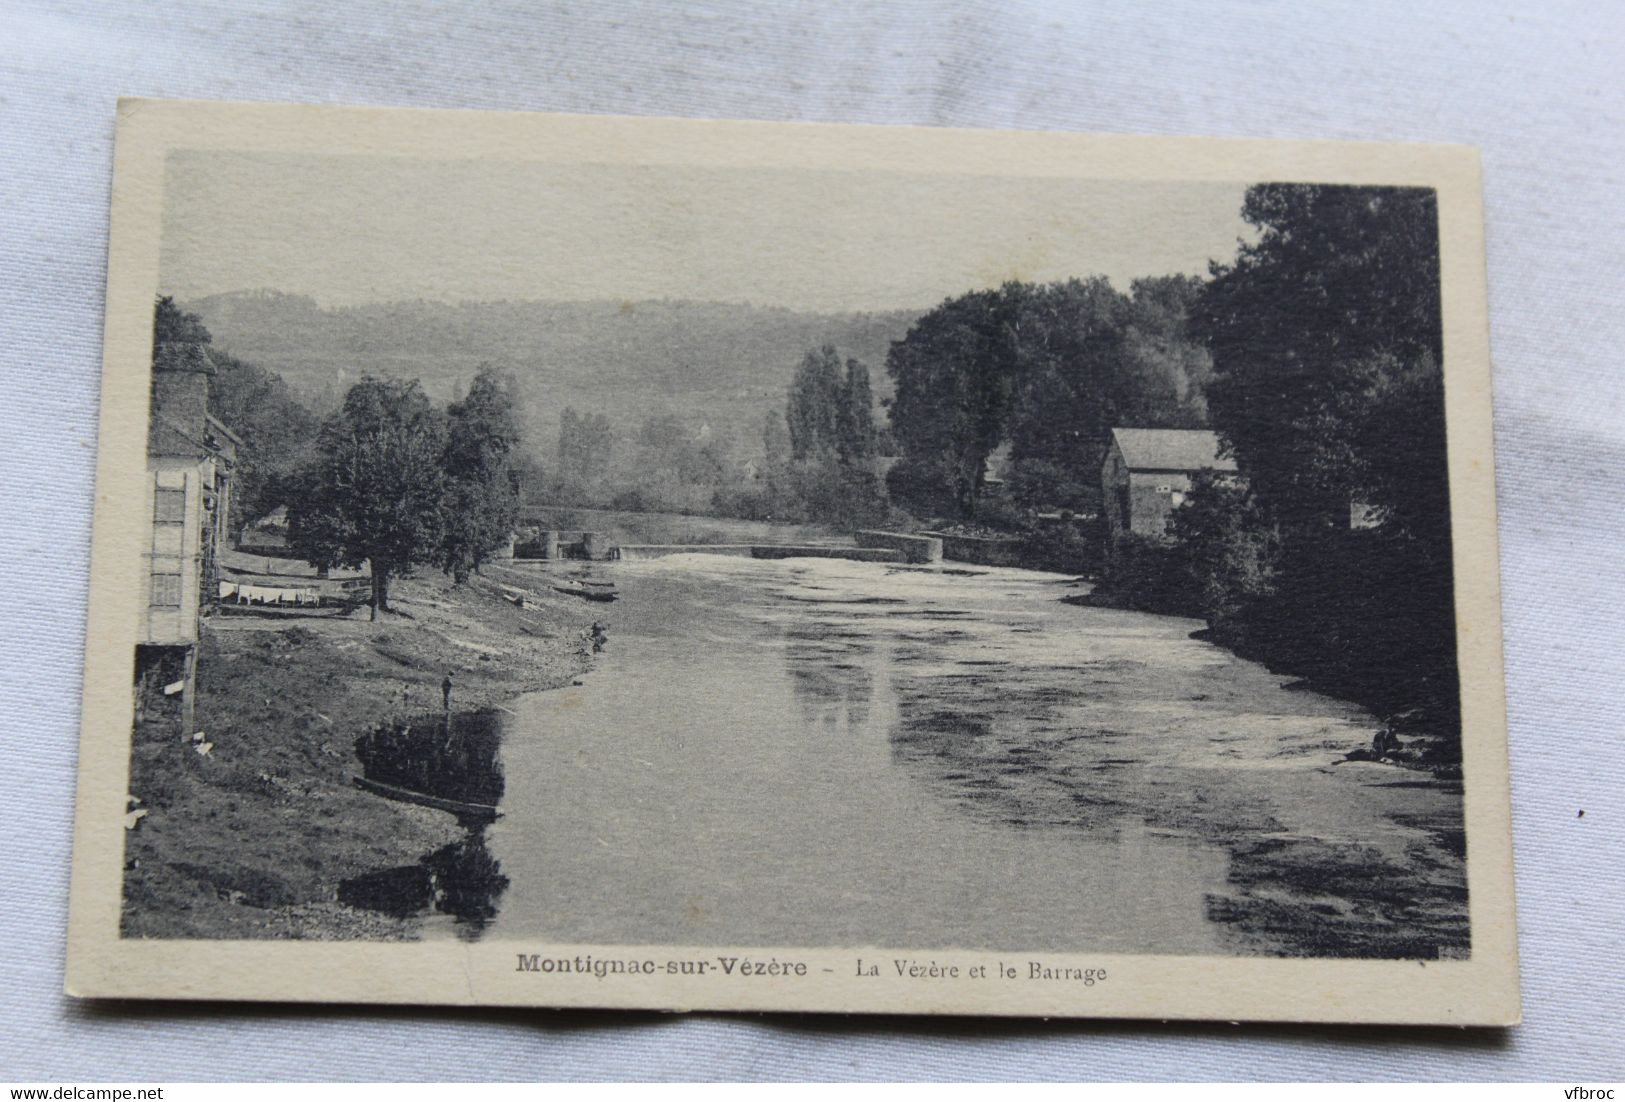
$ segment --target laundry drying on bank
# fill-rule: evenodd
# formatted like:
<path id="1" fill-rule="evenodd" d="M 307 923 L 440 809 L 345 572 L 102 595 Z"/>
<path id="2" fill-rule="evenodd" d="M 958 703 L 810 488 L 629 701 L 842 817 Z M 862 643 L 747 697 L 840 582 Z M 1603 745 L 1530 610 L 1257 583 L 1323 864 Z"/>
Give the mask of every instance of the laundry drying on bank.
<path id="1" fill-rule="evenodd" d="M 266 605 L 316 607 L 321 603 L 320 591 L 312 587 L 294 588 L 272 587 L 222 582 L 219 585 L 219 598 L 223 600 L 232 599 L 239 605 L 261 604 Z"/>

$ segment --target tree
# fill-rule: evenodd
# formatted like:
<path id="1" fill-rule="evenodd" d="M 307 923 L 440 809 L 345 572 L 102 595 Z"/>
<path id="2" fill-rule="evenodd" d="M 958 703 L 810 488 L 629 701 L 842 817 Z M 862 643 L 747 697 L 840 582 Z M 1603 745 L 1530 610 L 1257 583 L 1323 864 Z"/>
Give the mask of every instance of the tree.
<path id="1" fill-rule="evenodd" d="M 519 487 L 512 460 L 521 438 L 515 414 L 519 401 L 516 379 L 484 366 L 476 375 L 465 398 L 448 406 L 441 463 L 446 487 L 442 526 L 441 565 L 460 585 L 512 536 L 518 523 Z"/>
<path id="2" fill-rule="evenodd" d="M 1268 660 L 1428 727 L 1451 742 L 1460 731 L 1444 405 L 1436 197 L 1428 189 L 1269 184 L 1248 189 L 1242 214 L 1258 233 L 1229 266 L 1216 266 L 1193 314 L 1194 328 L 1210 342 L 1215 374 L 1208 388 L 1209 416 L 1249 484 L 1260 520 L 1280 533 L 1269 599 L 1252 602 L 1245 630 Z M 1376 527 L 1351 530 L 1350 509 L 1357 504 L 1375 508 Z"/>
<path id="3" fill-rule="evenodd" d="M 1244 480 L 1205 469 L 1194 476 L 1184 504 L 1170 515 L 1167 528 L 1176 549 L 1176 568 L 1183 576 L 1174 587 L 1186 605 L 1177 611 L 1206 618 L 1216 640 L 1244 652 L 1252 648 L 1247 632 L 1260 621 L 1259 610 L 1274 597 L 1280 547 L 1280 531 L 1267 519 Z"/>
<path id="4" fill-rule="evenodd" d="M 213 338 L 198 316 L 181 310 L 170 296 L 161 296 L 156 300 L 154 321 L 153 348 L 155 357 L 160 345 L 166 343 L 189 343 L 209 345 Z"/>
<path id="5" fill-rule="evenodd" d="M 762 435 L 763 459 L 755 489 L 748 504 L 744 502 L 746 512 L 755 519 L 800 520 L 805 516 L 804 505 L 795 492 L 793 473 L 793 456 L 785 411 L 774 409 L 765 414 Z"/>
<path id="6" fill-rule="evenodd" d="M 1007 437 L 1018 384 L 1018 313 L 1024 289 L 1016 283 L 994 291 L 974 291 L 944 302 L 918 320 L 901 341 L 892 343 L 886 366 L 896 385 L 891 421 L 894 434 L 913 473 L 912 480 L 922 488 L 938 482 L 962 515 L 974 516 L 985 475 L 986 459 Z"/>
<path id="7" fill-rule="evenodd" d="M 231 496 L 232 524 L 258 519 L 289 500 L 295 473 L 310 461 L 321 421 L 299 400 L 280 375 L 211 347 L 207 353 L 216 370 L 209 378 L 209 411 L 244 441 L 237 455 L 234 492 Z"/>
<path id="8" fill-rule="evenodd" d="M 432 561 L 441 549 L 445 479 L 441 465 L 445 442 L 444 424 L 416 381 L 402 382 L 366 376 L 348 391 L 339 410 L 325 422 L 318 437 L 315 462 L 298 479 L 299 492 L 289 507 L 289 543 L 315 567 L 370 565 L 372 580 L 372 619 L 388 609 L 389 582 L 393 576 L 409 572 L 415 564 Z"/>
<path id="9" fill-rule="evenodd" d="M 1233 265 L 1215 267 L 1194 316 L 1197 330 L 1211 345 L 1215 376 L 1207 391 L 1212 420 L 1265 506 L 1290 528 L 1345 526 L 1350 499 L 1369 491 L 1404 496 L 1402 486 L 1373 487 L 1369 433 L 1373 400 L 1394 368 L 1406 370 L 1426 359 L 1442 363 L 1436 200 L 1430 189 L 1271 184 L 1252 187 L 1244 199 L 1243 218 L 1258 230 L 1258 240 L 1242 246 Z M 1401 454 L 1443 437 L 1442 405 L 1437 406 L 1441 418 Z"/>
<path id="10" fill-rule="evenodd" d="M 842 422 L 849 415 L 845 409 L 845 387 L 840 356 L 833 346 L 825 345 L 819 349 L 807 351 L 790 387 L 786 417 L 793 459 L 801 460 L 837 453 L 840 447 Z"/>
<path id="11" fill-rule="evenodd" d="M 615 453 L 616 441 L 614 431 L 608 418 L 602 413 L 579 414 L 572 407 L 566 407 L 560 416 L 560 429 L 558 438 L 556 491 L 559 501 L 572 504 L 599 504 Z"/>
<path id="12" fill-rule="evenodd" d="M 1098 505 L 1098 474 L 1113 426 L 1125 423 L 1118 413 L 1119 378 L 1129 302 L 1103 278 L 1021 288 L 1017 307 L 1016 352 L 1017 387 L 1009 431 L 1014 488 L 1031 506 L 1094 507 Z M 1072 487 L 1082 487 L 1082 492 L 1063 500 L 1045 500 L 1040 490 L 1063 492 Z"/>
<path id="13" fill-rule="evenodd" d="M 852 527 L 877 522 L 888 511 L 873 464 L 878 436 L 874 422 L 873 396 L 868 367 L 856 358 L 846 359 L 844 367 L 838 349 L 828 344 L 805 353 L 788 393 L 784 418 L 770 418 L 763 435 L 767 457 L 768 505 L 777 515 L 796 515 L 835 526 Z M 780 458 L 787 442 L 789 456 Z"/>
<path id="14" fill-rule="evenodd" d="M 763 440 L 764 460 L 765 469 L 769 471 L 783 467 L 791 461 L 793 455 L 786 417 L 783 412 L 776 410 L 769 410 L 765 416 L 762 436 Z"/>
<path id="15" fill-rule="evenodd" d="M 1191 276 L 1175 275 L 1134 280 L 1122 320 L 1124 329 L 1110 397 L 1111 417 L 1115 425 L 1150 428 L 1199 428 L 1207 426 L 1206 389 L 1212 375 L 1212 356 L 1205 343 L 1191 332 L 1190 317 L 1202 294 L 1204 280 Z"/>
<path id="16" fill-rule="evenodd" d="M 1205 347 L 1187 331 L 1187 316 L 1202 284 L 1192 277 L 1174 276 L 1136 280 L 1126 297 L 1100 277 L 1022 288 L 1016 334 L 1017 394 L 1010 425 L 1012 496 L 1028 505 L 1086 509 L 1099 507 L 1099 471 L 1113 427 L 1194 428 L 1205 425 L 1205 384 L 1211 373 L 1211 358 Z"/>
<path id="17" fill-rule="evenodd" d="M 877 434 L 874 422 L 873 399 L 869 368 L 856 358 L 846 360 L 846 375 L 839 397 L 836 440 L 836 449 L 842 464 L 855 467 L 868 467 L 876 452 Z"/>

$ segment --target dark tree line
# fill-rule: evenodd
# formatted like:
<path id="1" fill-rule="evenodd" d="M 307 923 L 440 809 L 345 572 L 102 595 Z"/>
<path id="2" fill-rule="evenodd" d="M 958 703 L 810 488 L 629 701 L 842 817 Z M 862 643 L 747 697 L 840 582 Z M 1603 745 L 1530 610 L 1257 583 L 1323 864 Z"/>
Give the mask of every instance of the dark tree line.
<path id="1" fill-rule="evenodd" d="M 1011 505 L 1099 511 L 1100 467 L 1112 427 L 1213 428 L 1239 469 L 1239 478 L 1199 477 L 1163 540 L 1125 537 L 1106 554 L 1101 598 L 1153 610 L 1205 617 L 1215 639 L 1379 708 L 1398 727 L 1454 734 L 1459 720 L 1445 429 L 1436 197 L 1430 190 L 1266 184 L 1248 190 L 1241 215 L 1257 233 L 1228 265 L 1214 264 L 1208 276 L 1137 280 L 1125 296 L 1100 278 L 1042 285 L 1014 283 L 949 299 L 921 318 L 887 357 L 895 388 L 890 427 L 905 456 L 887 478 L 893 498 L 920 515 L 1011 524 Z M 984 492 L 990 456 L 1007 454 L 1007 496 L 991 506 Z"/>
<path id="2" fill-rule="evenodd" d="M 1216 640 L 1373 706 L 1397 728 L 1441 736 L 1429 752 L 1447 759 L 1458 751 L 1459 708 L 1444 399 L 1436 201 L 1431 190 L 1270 184 L 1248 190 L 1242 214 L 1259 234 L 1229 265 L 1216 265 L 1190 311 L 1190 328 L 1213 352 L 1213 376 L 1206 389 L 1212 425 L 1239 467 L 1240 480 L 1201 479 L 1170 522 L 1171 543 L 1129 540 L 1114 557 L 1103 587 L 1130 604 L 1205 617 Z"/>
<path id="3" fill-rule="evenodd" d="M 1194 278 L 1177 276 L 1136 281 L 1126 296 L 1100 278 L 1041 285 L 1014 283 L 949 299 L 921 318 L 888 355 L 887 368 L 896 385 L 890 424 L 904 457 L 888 479 L 894 496 L 920 514 L 975 518 L 981 506 L 989 457 L 1006 446 L 1010 456 L 1012 496 L 1023 506 L 1096 510 L 1099 503 L 1099 468 L 1113 427 L 1199 427 L 1205 423 L 1204 387 L 1212 367 L 1206 347 L 1189 333 L 1187 317 L 1202 283 Z"/>

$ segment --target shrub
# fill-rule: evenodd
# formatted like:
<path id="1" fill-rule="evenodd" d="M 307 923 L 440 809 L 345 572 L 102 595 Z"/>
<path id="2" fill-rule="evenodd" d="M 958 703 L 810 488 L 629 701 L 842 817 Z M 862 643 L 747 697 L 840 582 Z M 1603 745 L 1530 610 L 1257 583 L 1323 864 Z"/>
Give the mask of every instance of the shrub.
<path id="1" fill-rule="evenodd" d="M 1086 521 L 1082 522 L 1040 525 L 1028 537 L 1026 548 L 1027 563 L 1034 568 L 1074 574 L 1092 574 L 1100 568 L 1102 561 L 1102 537 L 1096 524 Z"/>
<path id="2" fill-rule="evenodd" d="M 1025 458 L 1012 463 L 1007 483 L 1008 493 L 1012 499 L 1034 510 L 1054 509 L 1093 512 L 1099 510 L 1100 488 L 1098 480 L 1087 477 L 1078 471 L 1043 459 Z"/>
<path id="3" fill-rule="evenodd" d="M 897 462 L 886 475 L 886 489 L 892 500 L 903 508 L 916 515 L 930 517 L 957 517 L 959 510 L 951 480 L 940 463 L 915 457 L 905 457 Z"/>
<path id="4" fill-rule="evenodd" d="M 1169 517 L 1169 533 L 1177 549 L 1175 568 L 1181 575 L 1190 614 L 1206 618 L 1216 641 L 1244 650 L 1261 621 L 1268 618 L 1265 607 L 1275 595 L 1282 547 L 1278 529 L 1268 522 L 1245 485 L 1204 470 L 1194 477 L 1185 504 Z"/>
<path id="5" fill-rule="evenodd" d="M 1200 614 L 1191 596 L 1187 577 L 1181 568 L 1182 548 L 1161 539 L 1122 532 L 1113 542 L 1104 562 L 1102 575 L 1093 594 L 1098 602 L 1118 607 L 1170 615 L 1194 616 Z"/>
<path id="6" fill-rule="evenodd" d="M 1033 527 L 1033 519 L 1030 512 L 1014 501 L 1002 496 L 988 495 L 980 498 L 977 505 L 976 522 L 989 528 L 1010 532 L 1027 532 Z"/>

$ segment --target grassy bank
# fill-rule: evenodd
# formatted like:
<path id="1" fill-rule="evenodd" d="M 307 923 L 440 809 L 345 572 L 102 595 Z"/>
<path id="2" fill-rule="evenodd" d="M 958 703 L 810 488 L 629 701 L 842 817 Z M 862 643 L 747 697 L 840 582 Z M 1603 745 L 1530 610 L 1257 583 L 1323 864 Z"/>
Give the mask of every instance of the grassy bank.
<path id="1" fill-rule="evenodd" d="M 477 577 L 461 587 L 436 574 L 396 582 L 390 595 L 395 612 L 370 623 L 366 609 L 337 618 L 213 617 L 199 650 L 197 728 L 211 749 L 204 755 L 171 723 L 156 719 L 136 725 L 129 790 L 148 813 L 127 836 L 123 930 L 126 936 L 221 938 L 410 938 L 417 922 L 345 907 L 335 900 L 341 881 L 382 867 L 408 865 L 464 836 L 451 814 L 383 799 L 353 787 L 356 738 L 384 721 L 441 708 L 441 680 L 451 672 L 457 712 L 499 704 L 519 694 L 566 684 L 591 662 L 584 634 L 592 622 L 590 606 L 536 586 L 522 609 L 510 602 L 492 579 Z"/>

